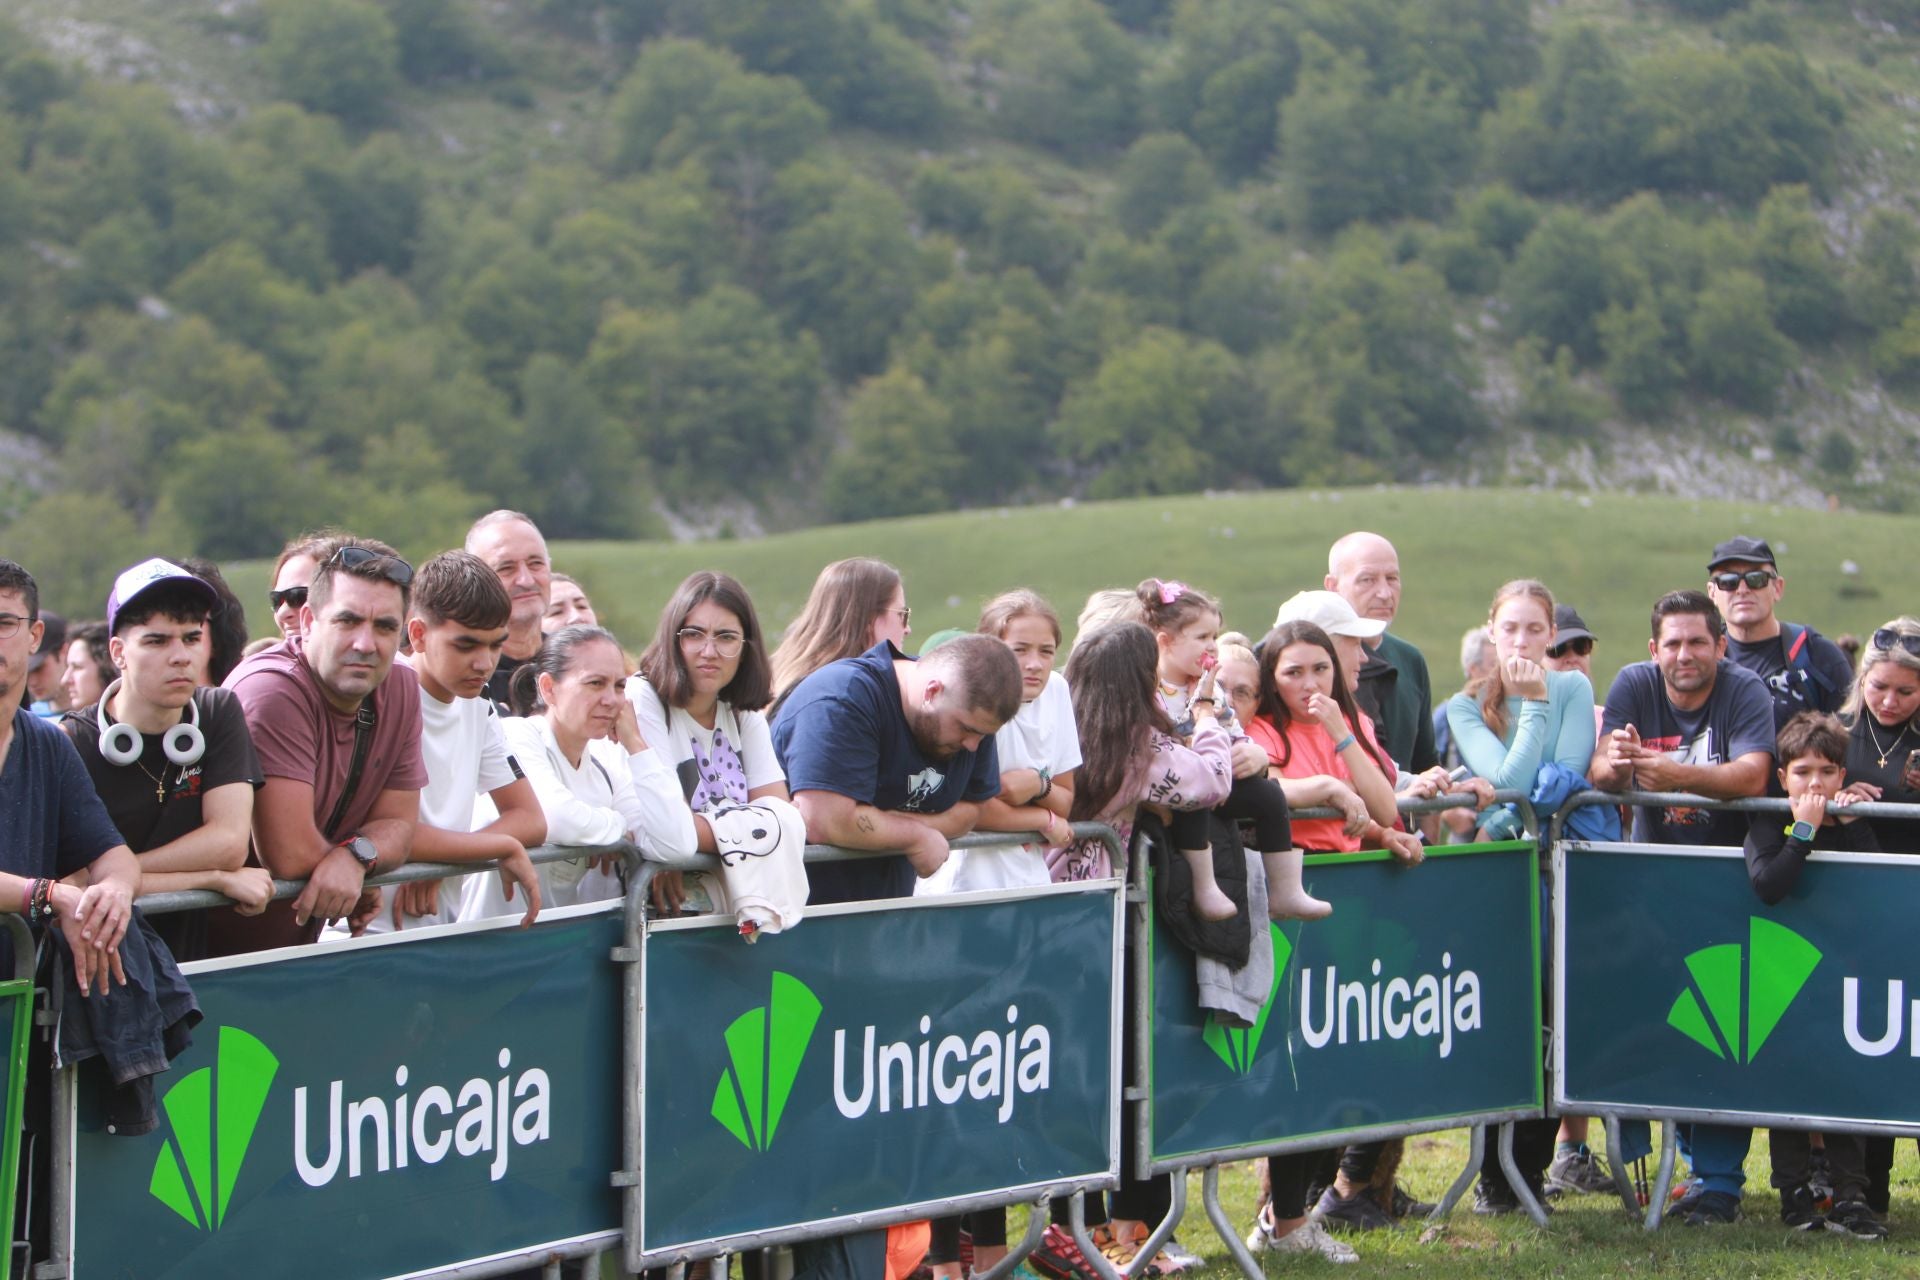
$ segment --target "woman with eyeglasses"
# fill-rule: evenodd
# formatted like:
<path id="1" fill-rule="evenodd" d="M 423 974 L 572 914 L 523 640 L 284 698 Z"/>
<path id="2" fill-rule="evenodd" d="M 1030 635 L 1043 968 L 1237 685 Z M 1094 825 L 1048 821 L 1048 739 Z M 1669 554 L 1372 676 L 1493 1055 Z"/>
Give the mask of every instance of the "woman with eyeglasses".
<path id="1" fill-rule="evenodd" d="M 1920 619 L 1901 615 L 1875 630 L 1861 652 L 1858 674 L 1840 718 L 1850 726 L 1844 793 L 1864 800 L 1906 804 L 1920 803 Z M 1867 1204 L 1879 1213 L 1888 1211 L 1895 1139 L 1876 1135 L 1866 1138 Z M 1920 820 L 1863 818 L 1885 852 L 1920 854 Z"/>
<path id="2" fill-rule="evenodd" d="M 756 611 L 743 585 L 728 575 L 703 570 L 684 579 L 663 611 L 655 637 L 640 658 L 639 671 L 625 686 L 642 738 L 676 769 L 685 799 L 669 829 L 657 833 L 656 848 L 675 855 L 719 851 L 708 813 L 770 797 L 790 801 L 785 774 L 774 751 L 765 708 L 772 698 L 769 664 Z M 701 914 L 717 908 L 707 877 L 668 875 L 657 877 L 656 905 Z"/>
<path id="3" fill-rule="evenodd" d="M 820 572 L 802 612 L 789 627 L 771 658 L 772 685 L 777 697 L 782 697 L 803 679 L 833 661 L 859 656 L 884 639 L 900 650 L 911 633 L 910 612 L 899 570 L 878 559 L 859 557 L 831 563 Z"/>

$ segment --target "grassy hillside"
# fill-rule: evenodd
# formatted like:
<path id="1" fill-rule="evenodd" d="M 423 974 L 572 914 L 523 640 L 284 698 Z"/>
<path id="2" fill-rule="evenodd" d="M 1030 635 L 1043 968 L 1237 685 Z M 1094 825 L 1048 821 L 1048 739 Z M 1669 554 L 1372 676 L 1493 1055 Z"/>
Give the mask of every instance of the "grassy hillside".
<path id="1" fill-rule="evenodd" d="M 750 588 L 768 629 L 775 633 L 796 615 L 820 567 L 838 557 L 883 556 L 903 570 L 919 638 L 947 626 L 973 626 L 980 604 L 998 590 L 1025 584 L 1046 594 L 1070 621 L 1090 591 L 1154 576 L 1177 577 L 1220 596 L 1230 625 L 1259 637 L 1286 595 L 1320 585 L 1330 541 L 1351 529 L 1373 528 L 1395 541 L 1407 585 L 1398 631 L 1426 651 L 1439 689 L 1456 688 L 1458 637 L 1481 620 L 1495 587 L 1512 576 L 1537 576 L 1581 611 L 1599 636 L 1595 683 L 1603 688 L 1623 663 L 1646 657 L 1647 609 L 1659 592 L 1703 583 L 1711 545 L 1738 532 L 1770 538 L 1789 582 L 1783 612 L 1827 633 L 1863 632 L 1912 606 L 1909 550 L 1920 537 L 1920 519 L 1873 514 L 1819 513 L 1753 504 L 1686 502 L 1654 497 L 1501 490 L 1381 490 L 1301 490 L 983 511 L 819 528 L 760 539 L 699 544 L 563 542 L 552 548 L 556 566 L 583 579 L 604 619 L 636 652 L 647 640 L 668 595 L 684 574 L 703 567 L 733 572 Z M 232 574 L 259 634 L 269 623 L 264 605 L 267 564 L 236 565 Z M 1847 559 L 1862 567 L 1854 577 L 1840 571 Z"/>

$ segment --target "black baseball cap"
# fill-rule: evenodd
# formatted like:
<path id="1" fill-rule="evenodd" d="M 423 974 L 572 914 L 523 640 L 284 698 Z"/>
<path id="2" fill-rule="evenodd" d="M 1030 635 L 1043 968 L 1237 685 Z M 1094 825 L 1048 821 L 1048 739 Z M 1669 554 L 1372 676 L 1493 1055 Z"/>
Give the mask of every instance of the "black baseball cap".
<path id="1" fill-rule="evenodd" d="M 1584 638 L 1597 641 L 1597 637 L 1591 632 L 1575 608 L 1569 604 L 1556 604 L 1554 616 L 1556 632 L 1552 647 L 1557 648 L 1572 641 Z"/>
<path id="2" fill-rule="evenodd" d="M 43 610 L 38 614 L 43 626 L 43 636 L 40 645 L 29 658 L 28 671 L 37 671 L 42 664 L 50 660 L 63 661 L 67 626 L 66 620 L 58 614 Z"/>
<path id="3" fill-rule="evenodd" d="M 1756 564 L 1777 565 L 1774 554 L 1766 540 L 1751 537 L 1739 536 L 1720 543 L 1715 547 L 1707 567 L 1710 573 L 1724 563 L 1743 562 Z"/>

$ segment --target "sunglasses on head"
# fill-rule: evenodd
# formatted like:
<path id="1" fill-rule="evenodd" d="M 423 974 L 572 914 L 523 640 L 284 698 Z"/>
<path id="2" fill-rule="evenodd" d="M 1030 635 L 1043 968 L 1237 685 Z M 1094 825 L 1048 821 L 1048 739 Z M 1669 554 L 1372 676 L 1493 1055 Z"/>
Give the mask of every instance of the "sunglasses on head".
<path id="1" fill-rule="evenodd" d="M 1771 570 L 1757 569 L 1743 572 L 1728 572 L 1710 575 L 1709 582 L 1722 591 L 1731 594 L 1743 584 L 1755 591 L 1765 589 L 1778 575 Z"/>
<path id="2" fill-rule="evenodd" d="M 272 608 L 277 611 L 283 607 L 301 608 L 307 601 L 309 588 L 303 585 L 281 589 L 269 590 L 269 597 Z"/>
<path id="3" fill-rule="evenodd" d="M 1890 651 L 1897 647 L 1903 650 L 1910 655 L 1920 658 L 1920 635 L 1902 633 L 1891 628 L 1880 628 L 1873 633 L 1871 642 L 1872 648 L 1884 651 Z"/>
<path id="4" fill-rule="evenodd" d="M 328 561 L 328 565 L 338 565 L 351 573 L 371 565 L 375 575 L 403 588 L 411 584 L 414 574 L 410 565 L 398 557 L 359 546 L 343 546 Z"/>
<path id="5" fill-rule="evenodd" d="M 1580 637 L 1549 648 L 1547 652 L 1549 656 L 1559 658 L 1570 652 L 1579 656 L 1587 656 L 1592 653 L 1595 641 L 1589 637 Z"/>

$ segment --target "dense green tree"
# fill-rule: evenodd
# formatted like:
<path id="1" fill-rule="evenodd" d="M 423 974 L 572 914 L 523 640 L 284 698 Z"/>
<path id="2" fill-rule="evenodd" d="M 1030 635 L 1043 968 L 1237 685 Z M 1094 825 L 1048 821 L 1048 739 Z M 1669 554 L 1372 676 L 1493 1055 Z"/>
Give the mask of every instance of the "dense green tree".
<path id="1" fill-rule="evenodd" d="M 1667 415 L 1684 380 L 1684 366 L 1672 351 L 1673 343 L 1656 304 L 1644 299 L 1630 307 L 1613 304 L 1597 318 L 1596 324 L 1604 357 L 1604 373 L 1623 410 L 1640 420 L 1655 421 Z"/>
<path id="2" fill-rule="evenodd" d="M 390 98 L 399 86 L 400 43 L 393 23 L 381 7 L 368 0 L 270 0 L 265 9 L 267 36 L 262 54 L 282 96 L 309 109 L 329 113 L 355 125 L 370 125 L 385 116 Z"/>
<path id="3" fill-rule="evenodd" d="M 818 337 L 835 374 L 845 379 L 878 369 L 885 363 L 888 341 L 903 316 L 910 310 L 919 282 L 920 257 L 908 231 L 906 208 L 888 187 L 856 177 L 836 193 L 827 209 L 782 234 L 774 247 L 775 293 L 797 326 L 809 329 Z"/>
<path id="4" fill-rule="evenodd" d="M 1563 345 L 1548 359 L 1542 340 L 1532 336 L 1516 343 L 1511 354 L 1518 399 L 1515 411 L 1515 421 L 1536 431 L 1584 439 L 1605 416 L 1606 404 L 1597 394 L 1580 385 L 1575 374 L 1573 352 Z"/>
<path id="5" fill-rule="evenodd" d="M 312 358 L 317 343 L 321 311 L 314 296 L 300 284 L 276 272 L 258 249 L 246 241 L 235 241 L 214 250 L 183 273 L 167 288 L 168 299 L 179 307 L 206 317 L 223 336 L 266 354 L 282 381 L 290 382 Z"/>
<path id="6" fill-rule="evenodd" d="M 1207 201 L 1214 194 L 1214 176 L 1202 151 L 1184 136 L 1172 132 L 1144 135 L 1131 146 L 1119 164 L 1112 206 L 1113 213 L 1122 231 L 1139 239 L 1159 229 L 1176 210 Z"/>
<path id="7" fill-rule="evenodd" d="M 682 309 L 642 311 L 612 305 L 603 320 L 582 369 L 587 381 L 659 471 L 663 486 L 705 492 L 758 493 L 787 479 L 798 450 L 812 434 L 819 352 L 810 336 L 790 342 L 775 317 L 756 296 L 724 284 Z"/>
<path id="8" fill-rule="evenodd" d="M 1901 322 L 1882 331 L 1873 344 L 1871 353 L 1875 370 L 1891 382 L 1909 387 L 1920 383 L 1920 308 L 1909 312 Z"/>
<path id="9" fill-rule="evenodd" d="M 1753 232 L 1754 266 L 1766 284 L 1772 318 L 1779 331 L 1800 342 L 1823 342 L 1833 338 L 1846 317 L 1840 264 L 1827 249 L 1824 231 L 1814 208 L 1809 190 L 1803 185 L 1774 188 L 1760 206 Z"/>
<path id="10" fill-rule="evenodd" d="M 520 385 L 525 420 L 534 426 L 522 443 L 519 468 L 527 510 L 549 538 L 620 538 L 633 536 L 648 526 L 645 504 L 648 493 L 644 466 L 579 369 L 552 355 L 537 355 L 528 363 Z"/>
<path id="11" fill-rule="evenodd" d="M 823 482 L 822 502 L 835 519 L 854 521 L 939 511 L 952 504 L 950 488 L 961 470 L 961 459 L 950 438 L 951 413 L 918 376 L 897 367 L 862 383 L 849 399 L 845 413 L 845 439 L 830 460 Z"/>
<path id="12" fill-rule="evenodd" d="M 1857 322 L 1876 332 L 1895 326 L 1920 304 L 1920 230 L 1909 216 L 1884 206 L 1870 212 L 1851 266 L 1848 283 L 1851 311 Z"/>
<path id="13" fill-rule="evenodd" d="M 400 74 L 418 85 L 448 79 L 479 79 L 503 74 L 507 69 L 507 56 L 479 26 L 464 0 L 382 0 L 395 29 Z"/>
<path id="14" fill-rule="evenodd" d="M 584 295 L 579 275 L 560 266 L 552 256 L 522 243 L 511 246 L 468 281 L 451 308 L 451 315 L 478 348 L 485 373 L 497 386 L 509 386 L 535 353 L 554 353 L 577 359 L 590 343 L 598 317 L 597 307 Z"/>
<path id="15" fill-rule="evenodd" d="M 1609 199 L 1640 185 L 1641 156 L 1651 127 L 1618 54 L 1598 28 L 1577 23 L 1557 33 L 1547 48 L 1538 82 L 1509 92 L 1486 126 L 1484 148 L 1491 163 L 1517 188 L 1531 193 L 1568 192 Z"/>
<path id="16" fill-rule="evenodd" d="M 1767 408 L 1793 360 L 1793 345 L 1775 329 L 1769 317 L 1765 283 L 1751 271 L 1737 270 L 1718 273 L 1701 292 L 1689 331 L 1692 374 L 1704 388 L 1738 406 L 1758 412 Z"/>
<path id="17" fill-rule="evenodd" d="M 318 458 L 303 453 L 291 437 L 256 423 L 230 432 L 191 441 L 175 453 L 162 481 L 162 498 L 177 520 L 182 522 L 195 549 L 215 559 L 235 559 L 271 555 L 295 531 L 337 518 L 336 494 Z"/>
<path id="18" fill-rule="evenodd" d="M 1148 79 L 1147 93 L 1159 122 L 1190 135 L 1227 177 L 1241 177 L 1254 173 L 1271 156 L 1276 139 L 1280 104 L 1292 92 L 1299 59 L 1291 10 L 1262 0 L 1180 0 L 1173 13 L 1169 54 Z"/>
<path id="19" fill-rule="evenodd" d="M 1517 334 L 1536 336 L 1554 348 L 1568 346 L 1582 363 L 1591 363 L 1601 354 L 1595 320 L 1609 305 L 1629 300 L 1633 283 L 1624 263 L 1587 216 L 1570 209 L 1558 209 L 1546 215 L 1524 242 L 1506 274 L 1503 288 L 1509 304 L 1509 324 Z"/>
<path id="20" fill-rule="evenodd" d="M 1183 311 L 1183 287 L 1179 263 L 1170 248 L 1158 242 L 1142 242 L 1128 239 L 1117 232 L 1107 232 L 1094 241 L 1075 276 L 1076 289 L 1112 295 L 1125 300 L 1136 325 L 1153 324 L 1174 327 L 1178 325 Z"/>
<path id="21" fill-rule="evenodd" d="M 1232 354 L 1213 342 L 1196 342 L 1168 329 L 1148 328 L 1132 342 L 1110 354 L 1092 378 L 1069 391 L 1052 432 L 1062 452 L 1090 478 L 1089 495 L 1099 497 L 1189 492 L 1213 480 L 1218 468 L 1204 446 L 1234 383 L 1244 376 Z"/>
<path id="22" fill-rule="evenodd" d="M 1831 169 L 1834 141 L 1844 113 L 1839 99 L 1816 83 L 1810 66 L 1798 52 L 1759 46 L 1728 54 L 1671 51 L 1651 54 L 1633 67 L 1634 100 L 1644 107 L 1651 124 L 1637 171 L 1641 184 L 1664 190 L 1717 192 L 1742 201 L 1754 201 L 1777 184 L 1806 183 L 1821 190 Z"/>
<path id="23" fill-rule="evenodd" d="M 40 594 L 40 607 L 75 617 L 94 616 L 109 593 L 116 575 L 149 551 L 133 518 L 107 495 L 83 489 L 44 494 L 29 504 L 5 531 L 6 555 L 35 575 Z"/>
<path id="24" fill-rule="evenodd" d="M 969 45 L 969 54 L 984 70 L 982 88 L 999 128 L 1010 137 L 1085 158 L 1125 145 L 1138 129 L 1141 105 L 1140 56 L 1133 43 L 1096 0 L 993 0 Z"/>
<path id="25" fill-rule="evenodd" d="M 1460 201 L 1456 211 L 1456 221 L 1482 245 L 1506 257 L 1511 257 L 1539 222 L 1542 211 L 1536 202 L 1518 194 L 1504 182 L 1494 182 L 1478 189 Z"/>

